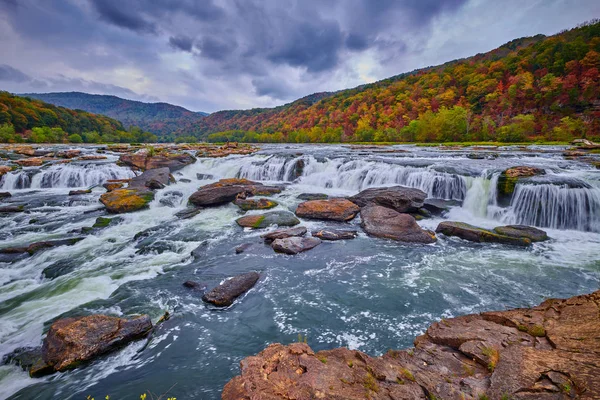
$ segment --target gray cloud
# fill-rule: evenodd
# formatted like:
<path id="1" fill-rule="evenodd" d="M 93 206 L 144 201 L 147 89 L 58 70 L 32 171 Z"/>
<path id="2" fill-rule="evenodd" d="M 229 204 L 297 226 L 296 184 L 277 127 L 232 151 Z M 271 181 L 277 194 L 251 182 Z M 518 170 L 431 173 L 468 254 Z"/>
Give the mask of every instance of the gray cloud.
<path id="1" fill-rule="evenodd" d="M 0 52 L 3 56 L 0 68 L 0 88 L 18 91 L 86 90 L 137 99 L 155 97 L 196 110 L 208 111 L 278 105 L 314 92 L 347 88 L 414 69 L 489 50 L 516 37 L 541 33 L 549 34 L 571 27 L 584 20 L 600 16 L 600 6 L 594 0 L 580 0 L 575 7 L 562 0 L 525 4 L 519 0 L 496 2 L 492 0 L 134 0 L 56 0 L 49 6 L 46 0 L 0 0 Z"/>

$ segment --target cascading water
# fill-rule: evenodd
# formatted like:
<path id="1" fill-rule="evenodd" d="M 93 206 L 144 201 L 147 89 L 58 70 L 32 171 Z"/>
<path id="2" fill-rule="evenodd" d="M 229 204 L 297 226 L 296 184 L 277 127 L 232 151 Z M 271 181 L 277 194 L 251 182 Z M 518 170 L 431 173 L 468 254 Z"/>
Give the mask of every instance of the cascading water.
<path id="1" fill-rule="evenodd" d="M 592 187 L 572 188 L 567 185 L 543 184 L 536 185 L 526 184 L 517 184 L 511 202 L 509 210 L 502 218 L 503 222 L 537 226 L 558 229 L 573 229 L 583 231 L 600 232 L 600 188 Z"/>
<path id="2" fill-rule="evenodd" d="M 119 179 L 130 178 L 136 175 L 128 168 L 118 166 L 114 164 L 91 164 L 63 164 L 53 165 L 47 168 L 41 169 L 35 169 L 29 168 L 9 173 L 4 176 L 0 186 L 2 190 L 49 188 L 68 188 L 87 187 L 101 184 L 107 180 L 112 179 Z"/>

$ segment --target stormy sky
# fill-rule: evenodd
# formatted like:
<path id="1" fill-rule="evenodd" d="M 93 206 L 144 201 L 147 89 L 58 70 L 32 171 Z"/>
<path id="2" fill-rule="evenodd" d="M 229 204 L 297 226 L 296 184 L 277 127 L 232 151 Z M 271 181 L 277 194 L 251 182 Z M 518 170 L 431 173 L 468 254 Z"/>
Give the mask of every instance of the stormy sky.
<path id="1" fill-rule="evenodd" d="M 594 0 L 197 0 L 0 0 L 0 89 L 17 93 L 30 92 L 74 91 L 113 95 L 143 101 L 164 101 L 200 111 L 276 106 L 315 92 L 337 90 L 356 86 L 415 69 L 490 50 L 514 38 L 542 33 L 550 35 L 600 16 L 600 1 Z"/>

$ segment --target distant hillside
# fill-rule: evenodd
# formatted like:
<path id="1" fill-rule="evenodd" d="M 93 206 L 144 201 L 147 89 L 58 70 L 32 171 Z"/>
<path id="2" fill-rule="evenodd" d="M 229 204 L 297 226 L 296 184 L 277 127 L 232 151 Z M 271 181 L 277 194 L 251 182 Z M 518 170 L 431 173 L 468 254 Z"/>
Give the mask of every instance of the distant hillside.
<path id="1" fill-rule="evenodd" d="M 97 114 L 102 114 L 122 122 L 125 127 L 137 126 L 144 130 L 160 135 L 167 135 L 181 128 L 195 123 L 208 114 L 200 112 L 193 112 L 181 107 L 165 103 L 148 103 L 123 99 L 115 96 L 90 94 L 78 92 L 60 92 L 56 93 L 27 93 L 22 96 L 36 98 L 52 104 L 73 109 L 78 109 Z"/>
<path id="2" fill-rule="evenodd" d="M 230 139 L 257 141 L 452 141 L 496 140 L 507 141 L 538 140 L 566 140 L 579 136 L 597 137 L 600 133 L 600 23 L 596 20 L 550 37 L 542 35 L 514 40 L 490 52 L 397 76 L 374 83 L 317 97 L 309 101 L 300 100 L 278 108 L 216 112 L 197 122 L 193 128 L 187 127 L 179 133 L 183 135 L 193 132 L 195 136 L 217 140 Z"/>

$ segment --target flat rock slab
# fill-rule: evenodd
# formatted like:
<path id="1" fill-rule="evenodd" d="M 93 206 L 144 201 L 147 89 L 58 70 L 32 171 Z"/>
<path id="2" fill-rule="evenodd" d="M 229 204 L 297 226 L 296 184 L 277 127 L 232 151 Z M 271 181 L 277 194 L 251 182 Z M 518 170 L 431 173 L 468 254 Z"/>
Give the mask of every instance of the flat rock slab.
<path id="1" fill-rule="evenodd" d="M 302 218 L 339 221 L 347 221 L 352 220 L 361 209 L 356 204 L 346 199 L 336 198 L 337 199 L 321 200 L 310 200 L 299 204 L 296 210 L 296 215 Z"/>
<path id="2" fill-rule="evenodd" d="M 237 205 L 242 211 L 257 210 L 270 209 L 275 207 L 279 204 L 277 202 L 264 198 L 258 199 L 236 199 L 233 204 Z"/>
<path id="3" fill-rule="evenodd" d="M 81 190 L 73 190 L 69 191 L 68 195 L 71 196 L 81 195 L 93 193 L 91 189 L 83 189 Z"/>
<path id="4" fill-rule="evenodd" d="M 292 255 L 309 250 L 321 244 L 321 240 L 319 238 L 309 237 L 291 237 L 276 239 L 272 242 L 272 247 L 276 252 L 288 254 Z"/>
<path id="5" fill-rule="evenodd" d="M 203 186 L 189 197 L 189 202 L 196 206 L 216 206 L 228 203 L 239 198 L 262 195 L 267 196 L 273 194 L 280 193 L 281 189 L 277 187 L 267 186 L 260 183 L 244 179 L 223 179 L 217 182 Z"/>
<path id="6" fill-rule="evenodd" d="M 393 209 L 375 205 L 370 205 L 361 209 L 361 217 L 362 221 L 361 225 L 367 234 L 371 236 L 390 239 L 403 242 L 418 243 L 422 243 L 426 244 L 435 242 L 436 238 L 434 233 L 430 231 L 422 229 L 417 223 L 414 217 L 408 214 L 404 214 L 397 212 Z"/>
<path id="7" fill-rule="evenodd" d="M 393 186 L 395 187 L 374 188 L 370 188 L 362 191 L 356 195 L 348 199 L 361 207 L 369 205 L 376 205 L 390 208 L 400 213 L 415 212 L 424 205 L 426 195 L 422 190 L 401 186 Z"/>
<path id="8" fill-rule="evenodd" d="M 84 239 L 84 237 L 77 237 L 75 238 L 59 239 L 53 240 L 43 241 L 32 243 L 26 246 L 20 247 L 12 247 L 0 249 L 0 254 L 12 254 L 27 253 L 30 255 L 34 254 L 45 249 L 52 248 L 60 246 L 70 246 L 75 244 Z"/>
<path id="9" fill-rule="evenodd" d="M 227 280 L 203 295 L 202 299 L 206 302 L 213 304 L 220 307 L 230 306 L 234 301 L 238 297 L 253 287 L 261 276 L 256 272 L 250 272 L 245 274 L 239 275 Z"/>
<path id="10" fill-rule="evenodd" d="M 416 400 L 435 399 L 558 399 L 600 399 L 600 340 L 598 336 L 598 316 L 600 312 L 600 290 L 589 295 L 579 296 L 564 300 L 552 299 L 532 308 L 468 315 L 433 323 L 424 334 L 415 339 L 414 348 L 405 350 L 390 350 L 381 357 L 372 357 L 364 353 L 343 348 L 314 352 L 306 343 L 295 343 L 290 345 L 272 344 L 257 355 L 246 358 L 240 362 L 241 374 L 225 384 L 222 395 L 222 400 L 279 399 L 381 399 Z"/>
<path id="11" fill-rule="evenodd" d="M 325 200 L 329 198 L 330 197 L 326 194 L 320 193 L 303 193 L 299 195 L 298 194 L 297 199 L 306 201 L 311 200 Z"/>
<path id="12" fill-rule="evenodd" d="M 140 210 L 148 207 L 150 202 L 154 199 L 154 193 L 150 190 L 146 188 L 130 188 L 126 189 L 116 189 L 103 194 L 100 198 L 100 202 L 105 205 L 109 213 L 126 213 Z"/>
<path id="13" fill-rule="evenodd" d="M 116 349 L 134 340 L 145 337 L 153 327 L 148 315 L 144 315 L 131 319 L 126 319 L 103 315 L 92 315 L 83 317 L 59 319 L 53 323 L 42 345 L 42 354 L 44 362 L 56 371 L 64 371 L 75 367 L 81 363 L 89 361 L 100 355 Z"/>
<path id="14" fill-rule="evenodd" d="M 332 241 L 341 240 L 347 240 L 356 238 L 358 236 L 358 232 L 355 230 L 347 230 L 325 229 L 320 230 L 312 231 L 312 236 L 318 238 L 322 240 Z"/>
<path id="15" fill-rule="evenodd" d="M 263 238 L 265 243 L 271 243 L 277 239 L 281 239 L 290 237 L 301 236 L 305 235 L 307 232 L 307 228 L 302 226 L 298 227 L 283 229 L 278 229 L 273 231 L 266 234 L 261 235 L 261 238 Z"/>
<path id="16" fill-rule="evenodd" d="M 133 154 L 124 154 L 120 156 L 119 161 L 124 164 L 136 167 L 142 170 L 148 170 L 167 167 L 172 172 L 173 172 L 195 162 L 196 160 L 192 155 L 185 153 L 163 153 L 156 155 L 150 155 L 144 152 L 140 152 Z"/>
<path id="17" fill-rule="evenodd" d="M 297 225 L 301 222 L 295 217 L 293 213 L 285 211 L 273 211 L 262 214 L 256 215 L 250 215 L 242 217 L 236 220 L 237 224 L 243 227 L 258 229 L 261 228 L 266 228 L 272 225 L 283 226 L 293 226 Z"/>
<path id="18" fill-rule="evenodd" d="M 546 232 L 537 228 L 532 227 L 524 225 L 510 225 L 506 226 L 502 226 L 494 228 L 494 232 L 502 235 L 507 236 L 518 238 L 527 238 L 534 242 L 538 242 L 548 240 L 549 238 Z"/>
<path id="19" fill-rule="evenodd" d="M 531 240 L 525 237 L 514 237 L 501 234 L 482 228 L 459 222 L 449 221 L 445 221 L 440 223 L 436 229 L 436 233 L 442 233 L 447 236 L 455 236 L 469 241 L 481 243 L 497 243 L 522 246 L 527 246 L 531 245 Z"/>

